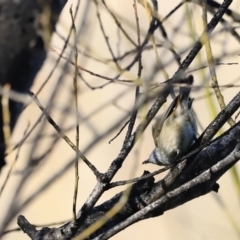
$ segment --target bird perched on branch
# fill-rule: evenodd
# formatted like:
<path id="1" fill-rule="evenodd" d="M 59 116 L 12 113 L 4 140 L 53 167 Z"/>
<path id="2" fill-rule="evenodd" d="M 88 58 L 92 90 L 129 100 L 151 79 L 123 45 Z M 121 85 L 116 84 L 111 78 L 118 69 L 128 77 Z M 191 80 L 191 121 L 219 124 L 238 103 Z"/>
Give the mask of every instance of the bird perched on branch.
<path id="1" fill-rule="evenodd" d="M 152 134 L 156 148 L 152 152 L 150 156 L 143 164 L 150 163 L 167 166 L 171 166 L 176 164 L 178 159 L 183 156 L 193 143 L 196 139 L 197 131 L 196 116 L 192 109 L 192 104 L 193 100 L 189 96 L 191 90 L 191 86 L 194 80 L 192 74 L 187 77 L 180 82 L 188 85 L 180 87 L 180 93 L 173 101 L 167 110 L 160 119 L 158 119 L 152 128 Z"/>

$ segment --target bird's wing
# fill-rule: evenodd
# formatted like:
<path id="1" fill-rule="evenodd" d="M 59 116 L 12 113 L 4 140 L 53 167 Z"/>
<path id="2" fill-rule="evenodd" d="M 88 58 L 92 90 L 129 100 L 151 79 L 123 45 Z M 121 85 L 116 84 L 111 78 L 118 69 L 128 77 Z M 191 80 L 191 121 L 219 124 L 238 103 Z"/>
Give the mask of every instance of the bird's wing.
<path id="1" fill-rule="evenodd" d="M 152 126 L 152 134 L 155 145 L 156 147 L 157 145 L 157 139 L 160 133 L 161 129 L 160 124 L 162 125 L 161 123 L 161 119 L 163 116 L 162 114 L 161 116 L 157 118 L 155 122 Z"/>
<path id="2" fill-rule="evenodd" d="M 175 108 L 179 97 L 179 94 L 172 102 L 171 104 L 166 111 L 161 117 L 157 118 L 155 123 L 153 124 L 152 129 L 152 135 L 154 140 L 155 146 L 158 146 L 158 142 L 157 140 L 160 133 L 163 125 L 165 121 L 169 116 Z"/>

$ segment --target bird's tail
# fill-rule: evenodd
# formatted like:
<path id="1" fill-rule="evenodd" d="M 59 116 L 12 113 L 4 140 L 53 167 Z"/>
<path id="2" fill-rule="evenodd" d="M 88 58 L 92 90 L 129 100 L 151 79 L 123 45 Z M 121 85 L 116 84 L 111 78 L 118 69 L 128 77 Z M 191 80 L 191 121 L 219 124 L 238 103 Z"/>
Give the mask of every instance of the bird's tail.
<path id="1" fill-rule="evenodd" d="M 180 87 L 180 93 L 179 97 L 180 102 L 187 102 L 187 104 L 189 100 L 189 96 L 191 89 L 190 85 L 192 85 L 194 81 L 194 79 L 192 75 L 189 75 L 189 76 L 183 79 L 182 80 L 181 82 L 186 84 L 189 86 L 184 86 Z"/>

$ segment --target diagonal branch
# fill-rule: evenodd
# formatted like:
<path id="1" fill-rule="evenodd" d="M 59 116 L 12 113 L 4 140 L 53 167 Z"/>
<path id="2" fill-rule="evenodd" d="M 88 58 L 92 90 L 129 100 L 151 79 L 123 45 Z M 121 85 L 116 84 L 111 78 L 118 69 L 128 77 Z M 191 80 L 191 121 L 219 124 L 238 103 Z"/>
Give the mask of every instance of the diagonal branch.
<path id="1" fill-rule="evenodd" d="M 180 164 L 175 168 L 171 170 L 165 178 L 153 184 L 153 177 L 143 180 L 133 185 L 133 189 L 127 203 L 121 211 L 105 225 L 94 234 L 90 238 L 97 237 L 96 239 L 106 239 L 134 223 L 150 217 L 161 216 L 164 212 L 205 194 L 211 191 L 215 185 L 216 181 L 239 160 L 240 156 L 239 146 L 240 142 L 240 133 L 240 122 L 225 135 L 223 135 L 218 140 L 199 153 L 196 159 L 199 163 L 197 167 L 186 162 Z M 120 192 L 111 199 L 92 209 L 86 220 L 82 225 L 78 225 L 76 234 L 82 231 L 92 224 L 100 219 L 110 209 L 116 204 L 121 196 L 122 192 Z M 47 240 L 58 240 L 69 239 L 63 234 L 72 224 L 68 223 L 59 228 L 44 228 L 36 232 L 31 239 L 40 240 L 40 236 Z M 23 223 L 24 216 L 19 216 L 19 226 L 27 233 L 32 231 L 30 226 Z M 175 182 L 175 186 L 171 189 L 167 189 L 169 182 Z M 204 170 L 199 170 L 205 162 L 210 166 Z M 190 167 L 189 171 L 183 171 L 185 165 Z M 189 180 L 189 172 L 192 172 L 191 177 Z"/>

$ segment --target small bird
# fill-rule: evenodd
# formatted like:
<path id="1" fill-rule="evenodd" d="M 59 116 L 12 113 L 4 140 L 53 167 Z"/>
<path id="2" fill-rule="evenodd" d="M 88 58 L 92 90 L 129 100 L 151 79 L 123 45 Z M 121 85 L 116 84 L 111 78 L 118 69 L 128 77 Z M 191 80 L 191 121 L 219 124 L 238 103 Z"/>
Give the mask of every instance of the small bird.
<path id="1" fill-rule="evenodd" d="M 193 100 L 189 96 L 191 89 L 192 88 L 184 86 L 180 88 L 180 93 L 173 101 L 167 110 L 160 119 L 158 119 L 152 128 L 152 134 L 156 148 L 152 152 L 150 156 L 143 164 L 150 163 L 156 164 L 162 166 L 172 166 L 176 164 L 177 159 L 183 156 L 190 147 L 196 140 L 197 130 L 196 116 L 192 109 L 192 104 Z M 189 75 L 188 77 L 181 81 L 190 85 L 193 83 L 193 76 Z"/>

